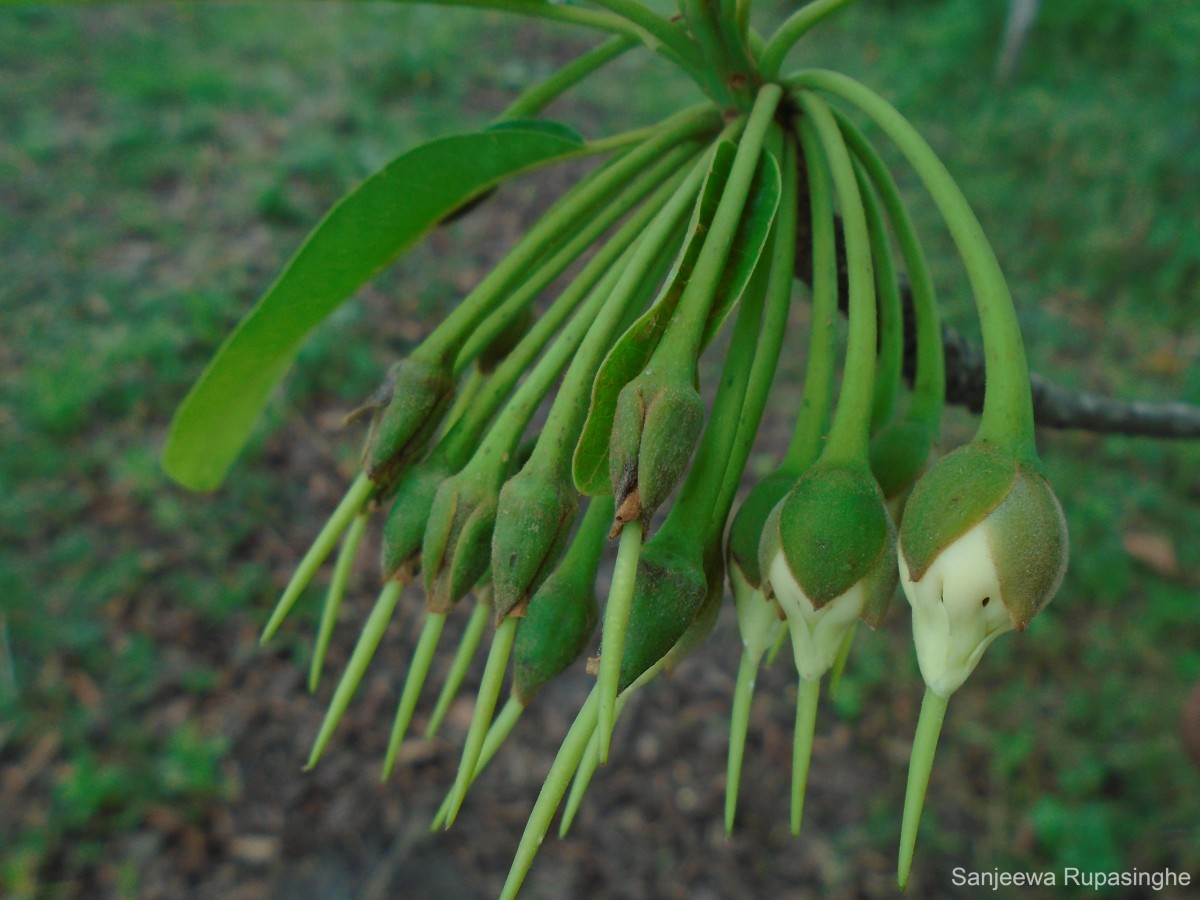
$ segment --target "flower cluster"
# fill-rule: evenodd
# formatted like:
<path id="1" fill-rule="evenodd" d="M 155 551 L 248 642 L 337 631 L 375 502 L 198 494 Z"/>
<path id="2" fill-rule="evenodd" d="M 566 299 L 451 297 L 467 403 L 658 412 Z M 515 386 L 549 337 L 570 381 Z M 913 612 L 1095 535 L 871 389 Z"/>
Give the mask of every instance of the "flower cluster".
<path id="1" fill-rule="evenodd" d="M 383 223 L 412 239 L 510 174 L 551 160 L 607 151 L 614 155 L 564 194 L 482 282 L 400 363 L 359 413 L 370 420 L 360 474 L 309 550 L 265 629 L 270 638 L 340 540 L 313 658 L 310 686 L 317 684 L 350 569 L 371 514 L 385 514 L 381 560 L 384 585 L 339 682 L 308 762 L 314 766 L 325 750 L 409 582 L 424 579 L 425 622 L 400 698 L 383 767 L 385 778 L 409 729 L 448 615 L 472 592 L 476 603 L 428 724 L 436 732 L 492 620 L 491 644 L 457 778 L 437 819 L 451 825 L 471 785 L 545 683 L 579 661 L 601 616 L 594 588 L 607 539 L 620 539 L 592 691 L 566 738 L 534 808 L 504 893 L 515 894 L 572 779 L 565 829 L 596 766 L 607 761 L 613 725 L 627 697 L 702 643 L 716 621 L 728 572 L 743 642 L 731 723 L 726 826 L 732 827 L 755 672 L 771 649 L 790 643 L 799 683 L 791 827 L 799 831 L 820 682 L 843 667 L 859 620 L 877 628 L 899 583 L 911 605 L 915 646 L 927 690 L 914 750 L 901 844 L 900 881 L 905 882 L 944 706 L 997 635 L 1025 628 L 1059 586 L 1068 552 L 1064 519 L 1036 458 L 1027 370 L 1010 298 L 998 265 L 961 193 L 922 139 L 889 104 L 847 77 L 819 69 L 778 76 L 787 48 L 843 0 L 814 1 L 765 42 L 747 25 L 748 6 L 685 0 L 680 21 L 661 19 L 635 3 L 611 2 L 586 22 L 619 34 L 520 99 L 498 125 L 473 137 L 440 170 L 418 154 L 400 158 L 336 208 L 216 359 L 180 412 L 166 458 L 177 478 L 208 483 L 212 461 L 188 442 L 190 424 L 225 391 L 263 395 L 285 366 L 256 338 L 275 317 L 299 336 L 314 323 L 278 310 L 297 279 L 331 308 L 404 246 L 368 248 L 351 260 L 362 276 L 346 276 L 345 253 L 323 267 L 311 260 L 345 244 L 356 219 Z M 979 307 L 988 365 L 987 395 L 976 439 L 935 463 L 945 382 L 937 302 L 920 242 L 889 168 L 843 107 L 863 115 L 896 144 L 928 188 L 958 246 Z M 630 28 L 692 75 L 712 99 L 645 130 L 588 143 L 565 127 L 527 116 L 635 42 Z M 787 452 L 729 519 L 784 345 L 798 257 L 813 274 L 804 397 Z M 901 405 L 902 276 L 913 294 L 917 363 L 912 392 Z M 718 389 L 708 410 L 698 390 L 700 357 L 732 318 Z M 396 219 L 389 192 L 423 176 L 442 198 Z M 848 309 L 849 329 L 836 400 L 839 304 Z M 529 436 L 532 416 L 553 392 L 545 421 Z M 580 21 L 573 7 L 534 5 Z M 511 697 L 501 706 L 500 692 L 511 663 Z"/>

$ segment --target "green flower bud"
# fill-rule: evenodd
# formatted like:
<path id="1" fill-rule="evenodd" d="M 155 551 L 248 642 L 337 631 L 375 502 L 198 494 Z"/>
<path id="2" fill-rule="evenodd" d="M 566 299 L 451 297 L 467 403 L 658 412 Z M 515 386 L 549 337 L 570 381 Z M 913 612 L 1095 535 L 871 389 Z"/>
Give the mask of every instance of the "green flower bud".
<path id="1" fill-rule="evenodd" d="M 439 485 L 451 474 L 448 466 L 437 459 L 432 458 L 404 471 L 396 487 L 395 496 L 384 525 L 381 552 L 381 565 L 384 581 L 394 579 L 406 582 L 414 576 L 419 566 L 419 557 L 429 515 Z"/>
<path id="2" fill-rule="evenodd" d="M 541 467 L 527 467 L 504 484 L 499 495 L 496 525 L 492 540 L 491 554 L 497 622 L 510 614 L 523 615 L 524 606 L 559 560 L 570 536 L 571 527 L 578 513 L 579 495 L 570 481 L 547 476 Z"/>
<path id="3" fill-rule="evenodd" d="M 953 452 L 933 467 L 918 484 L 910 497 L 900 538 L 899 560 L 903 587 L 913 611 L 914 640 L 923 677 L 932 691 L 945 699 L 967 679 L 990 642 L 1008 630 L 1023 630 L 1055 594 L 1064 574 L 1068 555 L 1068 536 L 1063 512 L 1048 482 L 1028 463 L 1020 462 L 982 443 L 973 443 Z"/>
<path id="4" fill-rule="evenodd" d="M 396 478 L 404 468 L 421 454 L 449 408 L 455 391 L 453 374 L 448 364 L 440 361 L 431 362 L 415 357 L 397 362 L 389 371 L 386 381 L 376 393 L 353 417 L 369 412 L 372 417 L 362 456 L 363 469 L 374 483 L 386 485 Z"/>
<path id="5" fill-rule="evenodd" d="M 588 574 L 586 566 L 559 566 L 547 577 L 528 602 L 526 614 L 518 626 L 514 647 L 513 695 L 526 707 L 537 691 L 578 659 L 589 642 L 599 618 L 599 607 L 591 581 L 579 577 Z"/>
<path id="6" fill-rule="evenodd" d="M 540 687 L 561 672 L 582 653 L 598 621 L 598 605 L 595 595 L 595 581 L 603 554 L 605 534 L 612 520 L 613 508 L 612 497 L 606 496 L 592 499 L 566 554 L 530 599 L 525 617 L 519 624 L 513 649 L 514 659 L 513 694 L 526 706 Z"/>
<path id="7" fill-rule="evenodd" d="M 759 563 L 765 583 L 787 618 L 798 672 L 804 680 L 816 679 L 833 665 L 847 630 L 860 618 L 876 628 L 882 621 L 898 578 L 894 561 L 894 531 L 878 487 L 867 471 L 836 466 L 812 467 L 771 513 L 761 538 Z"/>
<path id="8" fill-rule="evenodd" d="M 706 554 L 705 577 L 707 588 L 705 597 L 700 607 L 696 612 L 691 623 L 680 638 L 667 653 L 664 662 L 664 670 L 669 673 L 696 648 L 704 643 L 711 635 L 717 624 L 724 599 L 725 570 L 724 561 L 717 544 L 712 554 Z"/>
<path id="9" fill-rule="evenodd" d="M 465 471 L 443 481 L 437 490 L 425 530 L 421 554 L 421 563 L 425 578 L 427 610 L 436 613 L 447 613 L 480 579 L 490 563 L 493 528 L 496 520 L 497 492 L 491 478 Z"/>
<path id="10" fill-rule="evenodd" d="M 647 523 L 682 477 L 703 428 L 705 412 L 703 402 L 693 384 L 647 370 L 628 383 L 618 395 L 610 448 L 610 475 L 616 500 L 618 526 L 635 519 Z"/>
<path id="11" fill-rule="evenodd" d="M 654 539 L 645 544 L 640 557 L 621 666 L 618 691 L 623 691 L 671 650 L 693 623 L 708 594 L 705 576 L 689 545 L 679 541 Z"/>
<path id="12" fill-rule="evenodd" d="M 895 522 L 900 523 L 907 497 L 922 474 L 929 468 L 935 456 L 934 443 L 935 437 L 928 425 L 909 419 L 891 421 L 872 437 L 869 448 L 871 470 L 883 493 L 888 510 Z"/>

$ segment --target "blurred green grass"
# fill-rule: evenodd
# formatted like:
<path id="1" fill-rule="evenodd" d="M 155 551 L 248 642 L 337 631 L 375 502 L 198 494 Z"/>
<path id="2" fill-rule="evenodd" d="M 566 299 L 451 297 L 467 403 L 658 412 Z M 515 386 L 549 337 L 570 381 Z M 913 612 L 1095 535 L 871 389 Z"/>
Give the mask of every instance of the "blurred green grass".
<path id="1" fill-rule="evenodd" d="M 400 151 L 434 136 L 485 123 L 517 89 L 589 43 L 566 30 L 521 26 L 500 16 L 368 5 L 182 5 L 99 8 L 0 8 L 0 256 L 4 261 L 0 295 L 0 593 L 13 647 L 18 694 L 0 700 L 0 761 L 25 764 L 47 740 L 55 767 L 34 774 L 50 803 L 39 813 L 0 811 L 0 891 L 21 895 L 49 877 L 67 884 L 102 858 L 115 835 L 161 804 L 194 818 L 227 795 L 221 736 L 154 715 L 165 691 L 212 694 L 220 672 L 178 665 L 149 611 L 184 608 L 196 642 L 237 620 L 259 623 L 279 584 L 253 536 L 284 520 L 287 540 L 311 530 L 310 482 L 286 478 L 302 466 L 265 445 L 273 427 L 332 408 L 345 412 L 489 256 L 463 242 L 490 238 L 468 220 L 399 265 L 313 337 L 243 464 L 216 496 L 192 498 L 165 482 L 155 460 L 170 413 L 213 350 L 328 206 L 351 185 Z M 1046 5 L 1009 85 L 998 87 L 990 72 L 1003 27 L 1003 5 L 959 0 L 862 3 L 806 41 L 793 59 L 848 71 L 875 87 L 911 117 L 961 180 L 1012 279 L 1034 368 L 1065 383 L 1135 398 L 1200 400 L 1200 224 L 1200 118 L 1200 5 L 1069 1 Z M 1200 447 L 1141 439 L 1046 433 L 1042 450 L 1070 521 L 1075 555 L 1062 594 L 1026 637 L 998 643 L 952 707 L 923 837 L 930 854 L 977 868 L 1174 866 L 1200 873 L 1200 832 L 1192 800 L 1200 786 L 1176 739 L 1176 716 L 1188 688 L 1200 678 Z M 659 64 L 627 59 L 554 111 L 594 134 L 647 121 L 693 93 Z M 853 719 L 916 689 L 915 667 L 897 614 L 885 645 L 865 640 L 856 649 L 840 708 Z M 947 239 L 936 227 L 931 205 L 910 191 L 951 320 L 971 333 L 970 306 Z M 1151 534 L 1174 549 L 1179 572 L 1150 568 L 1123 549 L 1128 533 Z M 327 470 L 347 472 L 354 448 L 320 439 L 314 451 Z M 897 811 L 880 809 L 873 842 L 889 847 Z M 518 53 L 478 52 L 480 29 Z M 947 432 L 962 437 L 967 418 L 958 415 Z"/>

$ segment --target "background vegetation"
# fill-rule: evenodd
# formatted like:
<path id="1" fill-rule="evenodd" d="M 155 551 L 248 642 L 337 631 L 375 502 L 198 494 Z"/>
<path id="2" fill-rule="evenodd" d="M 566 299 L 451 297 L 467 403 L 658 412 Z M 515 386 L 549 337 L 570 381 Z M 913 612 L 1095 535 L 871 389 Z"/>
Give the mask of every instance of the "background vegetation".
<path id="1" fill-rule="evenodd" d="M 475 12 L 333 4 L 0 8 L 0 498 L 0 597 L 10 648 L 0 672 L 0 893 L 13 896 L 204 895 L 235 887 L 247 896 L 364 893 L 389 884 L 384 835 L 337 836 L 362 822 L 323 813 L 298 771 L 328 689 L 308 699 L 298 685 L 312 619 L 263 652 L 255 635 L 287 574 L 351 472 L 357 436 L 340 430 L 340 417 L 374 386 L 385 366 L 473 282 L 565 176 L 555 173 L 507 189 L 477 214 L 440 233 L 340 312 L 307 346 L 251 451 L 216 495 L 192 497 L 164 480 L 156 459 L 171 411 L 212 352 L 323 212 L 347 188 L 400 151 L 435 136 L 485 124 L 517 89 L 588 45 L 588 36 Z M 842 68 L 891 98 L 930 138 L 973 201 L 1011 277 L 1034 368 L 1064 383 L 1132 398 L 1200 400 L 1200 118 L 1200 3 L 1046 3 L 1011 82 L 998 86 L 991 70 L 1002 37 L 1004 5 L 961 0 L 865 1 L 812 36 L 794 58 Z M 1000 641 L 952 705 L 927 810 L 914 887 L 923 896 L 949 892 L 949 868 L 1177 868 L 1200 878 L 1199 778 L 1177 738 L 1181 706 L 1200 676 L 1200 445 L 1047 432 L 1041 449 L 1068 514 L 1075 553 L 1062 593 L 1026 636 Z M 837 707 L 822 711 L 805 839 L 781 838 L 792 681 L 782 665 L 762 679 L 746 763 L 781 770 L 747 774 L 740 835 L 718 847 L 725 700 L 737 662 L 729 627 L 653 701 L 662 712 L 624 730 L 630 796 L 596 778 L 612 815 L 581 819 L 574 840 L 542 851 L 602 896 L 754 892 L 757 896 L 887 893 L 907 754 L 920 688 L 901 602 L 881 634 L 860 639 Z M 627 59 L 551 112 L 593 135 L 649 120 L 692 94 L 659 63 Z M 320 786 L 322 803 L 368 795 L 401 669 L 378 674 Z M 425 822 L 458 754 L 452 742 L 414 749 L 382 823 Z M 502 795 L 493 856 L 472 857 L 471 890 L 494 894 L 533 794 L 479 784 Z M 970 332 L 970 306 L 945 238 L 914 191 L 952 320 Z M 532 785 L 575 695 L 561 692 L 542 747 L 532 727 L 513 736 Z M 632 807 L 655 841 L 596 858 L 607 828 L 627 828 L 621 809 Z M 787 385 L 755 466 L 767 469 L 786 429 Z M 354 858 L 333 876 L 299 880 L 319 854 Z M 359 615 L 376 584 L 366 559 L 349 616 Z M 440 850 L 459 864 L 480 847 L 462 838 Z M 964 437 L 970 417 L 954 416 L 946 444 Z M 393 652 L 402 665 L 411 632 L 402 622 Z M 648 756 L 636 726 L 667 749 Z M 685 777 L 669 763 L 690 744 Z M 715 882 L 705 852 L 728 871 Z"/>

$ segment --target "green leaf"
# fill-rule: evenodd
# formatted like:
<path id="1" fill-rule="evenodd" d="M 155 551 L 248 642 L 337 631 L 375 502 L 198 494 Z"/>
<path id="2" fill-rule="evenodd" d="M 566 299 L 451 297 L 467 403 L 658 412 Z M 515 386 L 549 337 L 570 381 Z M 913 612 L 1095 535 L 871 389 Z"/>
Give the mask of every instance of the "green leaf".
<path id="1" fill-rule="evenodd" d="M 307 335 L 360 287 L 421 238 L 446 215 L 506 178 L 574 153 L 583 146 L 573 133 L 544 122 L 525 128 L 513 126 L 432 141 L 398 157 L 343 198 L 309 236 L 282 274 L 222 345 L 175 414 L 163 453 L 163 467 L 172 478 L 192 490 L 211 490 L 218 486 L 251 434 L 255 421 Z"/>
<path id="2" fill-rule="evenodd" d="M 779 165 L 772 154 L 764 151 L 757 166 L 746 205 L 742 212 L 707 322 L 701 346 L 705 347 L 718 333 L 747 286 L 765 247 L 780 200 L 782 188 Z"/>
<path id="3" fill-rule="evenodd" d="M 658 344 L 691 276 L 720 201 L 736 152 L 735 144 L 724 140 L 717 148 L 689 226 L 687 240 L 659 296 L 647 311 L 629 327 L 608 353 L 593 383 L 591 406 L 574 454 L 573 473 L 576 486 L 584 494 L 599 495 L 611 492 L 608 453 L 618 395 L 624 386 L 642 370 Z"/>
<path id="4" fill-rule="evenodd" d="M 584 142 L 582 135 L 569 125 L 552 120 L 520 118 L 522 119 L 507 119 L 496 122 L 487 127 L 486 132 L 493 133 L 501 131 L 539 132 L 546 135 L 562 138 L 580 144 Z"/>

